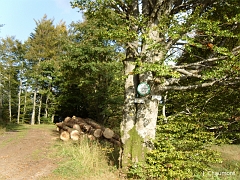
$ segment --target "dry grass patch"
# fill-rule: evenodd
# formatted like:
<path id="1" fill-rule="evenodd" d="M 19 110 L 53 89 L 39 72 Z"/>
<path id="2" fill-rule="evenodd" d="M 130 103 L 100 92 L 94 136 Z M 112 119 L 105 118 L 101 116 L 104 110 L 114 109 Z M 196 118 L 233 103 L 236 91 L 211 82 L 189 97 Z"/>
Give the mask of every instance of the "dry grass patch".
<path id="1" fill-rule="evenodd" d="M 219 152 L 223 161 L 221 164 L 216 164 L 212 166 L 213 170 L 209 172 L 205 172 L 205 176 L 204 180 L 206 179 L 213 180 L 223 180 L 221 179 L 228 180 L 239 180 L 240 178 L 240 145 L 232 145 L 226 144 L 224 145 L 216 146 L 212 146 L 211 149 Z"/>
<path id="2" fill-rule="evenodd" d="M 57 152 L 57 157 L 62 160 L 58 162 L 59 166 L 55 171 L 55 174 L 52 176 L 56 176 L 66 179 L 73 180 L 77 179 L 88 180 L 106 180 L 106 178 L 109 180 L 115 180 L 119 179 L 118 176 L 118 171 L 116 167 L 109 165 L 109 161 L 107 157 L 105 152 L 100 144 L 96 142 L 90 141 L 86 139 L 76 143 L 72 142 L 58 142 L 53 151 Z"/>

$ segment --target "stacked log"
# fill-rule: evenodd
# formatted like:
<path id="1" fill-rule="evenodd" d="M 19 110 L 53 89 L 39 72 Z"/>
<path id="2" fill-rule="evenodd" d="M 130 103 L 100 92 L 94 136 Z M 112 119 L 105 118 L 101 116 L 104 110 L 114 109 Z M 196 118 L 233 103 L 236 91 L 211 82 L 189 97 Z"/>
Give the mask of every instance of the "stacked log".
<path id="1" fill-rule="evenodd" d="M 87 136 L 90 140 L 103 139 L 104 139 L 110 142 L 119 146 L 121 146 L 120 136 L 112 130 L 101 125 L 93 120 L 89 118 L 84 119 L 79 117 L 73 116 L 72 118 L 70 117 L 66 117 L 63 122 L 57 123 L 56 122 L 57 129 L 60 133 L 60 139 L 64 141 L 67 141 L 71 139 L 74 141 L 76 141 L 80 140 L 83 136 Z"/>

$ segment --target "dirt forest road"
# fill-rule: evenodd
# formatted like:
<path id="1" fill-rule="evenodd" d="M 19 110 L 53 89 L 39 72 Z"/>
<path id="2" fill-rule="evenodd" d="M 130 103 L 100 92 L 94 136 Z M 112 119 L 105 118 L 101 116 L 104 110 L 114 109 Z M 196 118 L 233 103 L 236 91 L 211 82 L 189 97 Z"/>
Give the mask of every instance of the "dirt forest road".
<path id="1" fill-rule="evenodd" d="M 42 126 L 38 125 L 34 126 L 26 126 L 26 125 L 18 129 L 6 132 L 0 135 L 0 180 L 35 180 L 40 179 L 49 175 L 57 166 L 56 162 L 49 156 L 50 152 L 50 148 L 52 144 L 53 144 L 57 137 L 56 133 L 54 133 L 54 126 L 50 125 L 51 127 Z"/>

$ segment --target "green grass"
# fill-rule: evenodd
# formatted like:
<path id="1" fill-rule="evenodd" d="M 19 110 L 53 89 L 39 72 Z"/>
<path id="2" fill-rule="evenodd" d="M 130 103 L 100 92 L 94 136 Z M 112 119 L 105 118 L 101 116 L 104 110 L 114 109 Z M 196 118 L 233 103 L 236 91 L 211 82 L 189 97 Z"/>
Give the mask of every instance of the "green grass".
<path id="1" fill-rule="evenodd" d="M 69 142 L 60 142 L 56 144 L 54 148 L 56 153 L 55 155 L 60 159 L 59 166 L 55 171 L 55 176 L 60 177 L 64 179 L 74 180 L 75 179 L 89 180 L 93 179 L 93 180 L 97 179 L 99 180 L 104 179 L 112 180 L 110 179 L 118 180 L 118 174 L 116 166 L 110 166 L 109 161 L 106 155 L 110 149 L 103 148 L 99 143 L 87 140 L 88 139 L 83 139 L 82 141 L 77 143 Z"/>
<path id="2" fill-rule="evenodd" d="M 20 138 L 24 138 L 28 132 L 29 128 L 27 125 L 23 125 L 14 123 L 9 123 L 7 124 L 1 125 L 0 128 L 0 135 L 2 135 L 7 132 L 10 132 L 17 133 L 17 136 L 11 137 L 8 138 L 3 141 L 0 142 L 0 147 L 3 147 L 7 145 L 12 142 L 19 140 Z"/>
<path id="3" fill-rule="evenodd" d="M 218 164 L 212 165 L 212 171 L 207 172 L 203 172 L 203 176 L 204 175 L 201 179 L 206 180 L 239 180 L 240 178 L 240 145 L 229 145 L 225 144 L 227 145 L 215 146 L 214 145 L 211 149 L 215 150 L 221 153 L 221 155 L 223 162 L 220 164 Z"/>

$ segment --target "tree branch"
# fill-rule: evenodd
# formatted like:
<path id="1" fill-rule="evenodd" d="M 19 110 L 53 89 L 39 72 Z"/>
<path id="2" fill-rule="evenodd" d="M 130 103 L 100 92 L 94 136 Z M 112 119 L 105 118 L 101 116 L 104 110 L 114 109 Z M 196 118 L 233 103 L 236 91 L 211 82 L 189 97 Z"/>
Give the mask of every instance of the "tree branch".
<path id="1" fill-rule="evenodd" d="M 193 73 L 184 69 L 175 69 L 176 71 L 189 77 L 192 77 L 201 78 L 201 75 L 196 74 L 198 73 Z M 194 71 L 197 72 L 199 71 Z"/>
<path id="2" fill-rule="evenodd" d="M 205 63 L 214 62 L 220 60 L 224 60 L 228 58 L 228 56 L 220 56 L 222 57 L 217 57 L 201 60 L 203 61 L 195 62 L 196 63 L 191 63 L 184 65 L 171 66 L 171 68 L 176 69 L 190 67 L 197 66 L 201 66 Z M 232 51 L 232 54 L 236 56 L 237 55 L 238 55 L 240 50 L 240 46 L 235 47 Z M 201 58 L 200 56 L 199 58 Z"/>
<path id="3" fill-rule="evenodd" d="M 233 55 L 234 54 L 235 55 L 239 54 L 240 48 L 240 46 L 238 46 L 236 47 L 232 50 Z"/>
<path id="4" fill-rule="evenodd" d="M 215 85 L 225 85 L 223 86 L 239 84 L 240 82 L 240 77 L 236 77 L 234 78 L 224 78 L 203 83 L 194 85 L 180 86 L 182 85 L 176 86 L 169 86 L 165 84 L 165 83 L 157 87 L 156 87 L 155 91 L 164 92 L 164 91 L 173 90 L 180 90 L 178 91 L 185 90 L 189 90 L 201 88 L 208 87 Z"/>
<path id="5" fill-rule="evenodd" d="M 175 90 L 186 90 L 195 89 L 199 88 L 212 86 L 216 83 L 218 82 L 216 81 L 211 81 L 213 82 L 209 82 L 196 85 L 180 86 L 170 86 L 160 87 L 160 91 Z"/>
<path id="6" fill-rule="evenodd" d="M 182 65 L 172 66 L 173 69 L 182 68 L 190 67 L 197 66 L 201 65 L 202 67 L 202 64 L 210 62 L 212 62 L 220 60 L 224 60 L 228 57 L 226 56 L 220 56 L 222 57 L 218 57 L 206 59 L 198 62 L 186 64 L 187 65 Z"/>
<path id="7" fill-rule="evenodd" d="M 127 48 L 131 48 L 133 50 L 134 54 L 134 56 L 138 56 L 139 54 L 137 50 L 138 47 L 135 47 L 133 43 L 128 42 L 126 45 Z"/>
<path id="8" fill-rule="evenodd" d="M 150 16 L 151 18 L 158 17 L 156 15 L 159 9 L 164 1 L 165 0 L 158 0 L 154 5 L 152 1 L 153 0 L 149 0 L 149 2 L 151 6 L 152 10 L 153 9 Z"/>

